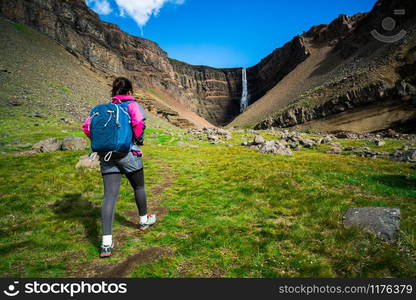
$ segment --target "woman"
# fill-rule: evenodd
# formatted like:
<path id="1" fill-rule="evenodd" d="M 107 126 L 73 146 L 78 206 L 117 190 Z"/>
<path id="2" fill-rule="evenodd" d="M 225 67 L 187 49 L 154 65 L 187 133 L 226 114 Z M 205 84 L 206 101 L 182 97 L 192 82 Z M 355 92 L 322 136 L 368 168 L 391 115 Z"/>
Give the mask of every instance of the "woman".
<path id="1" fill-rule="evenodd" d="M 122 157 L 112 156 L 109 160 L 100 155 L 100 165 L 104 186 L 104 199 L 102 205 L 101 215 L 103 234 L 100 258 L 108 257 L 112 255 L 112 250 L 114 246 L 112 239 L 112 226 L 114 218 L 115 208 L 115 204 L 118 196 L 122 174 L 126 175 L 134 191 L 135 199 L 139 213 L 139 230 L 145 230 L 156 222 L 156 215 L 147 216 L 147 204 L 144 180 L 142 153 L 139 146 L 143 145 L 143 136 L 145 128 L 145 113 L 143 109 L 133 96 L 133 89 L 132 84 L 127 78 L 119 77 L 113 82 L 112 95 L 112 104 L 121 104 L 122 102 L 129 101 L 128 107 L 133 133 L 133 145 L 130 152 Z M 85 134 L 91 139 L 90 125 L 92 119 L 88 117 L 84 122 L 82 128 Z"/>

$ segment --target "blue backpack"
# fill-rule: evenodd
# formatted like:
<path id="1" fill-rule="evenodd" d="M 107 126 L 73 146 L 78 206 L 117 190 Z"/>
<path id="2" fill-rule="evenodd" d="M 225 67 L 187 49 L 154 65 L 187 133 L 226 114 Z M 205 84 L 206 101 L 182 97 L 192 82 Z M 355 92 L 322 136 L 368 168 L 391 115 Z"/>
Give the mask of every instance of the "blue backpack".
<path id="1" fill-rule="evenodd" d="M 129 154 L 133 144 L 133 134 L 130 116 L 128 112 L 128 104 L 131 102 L 124 102 L 120 104 L 103 104 L 95 106 L 90 113 L 91 123 L 90 121 L 91 143 L 92 152 L 102 153 L 106 153 L 105 161 L 107 161 L 111 159 L 113 152 Z"/>

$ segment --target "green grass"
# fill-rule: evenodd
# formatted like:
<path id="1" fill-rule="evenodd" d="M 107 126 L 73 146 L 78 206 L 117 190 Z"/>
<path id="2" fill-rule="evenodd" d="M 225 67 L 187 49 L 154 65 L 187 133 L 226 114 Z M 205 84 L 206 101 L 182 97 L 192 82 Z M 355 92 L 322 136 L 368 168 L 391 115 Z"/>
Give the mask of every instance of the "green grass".
<path id="1" fill-rule="evenodd" d="M 18 23 L 13 23 L 14 28 L 19 31 L 25 33 L 30 33 L 30 30 L 26 25 Z"/>
<path id="2" fill-rule="evenodd" d="M 325 154 L 325 149 L 297 151 L 293 157 L 260 154 L 251 149 L 208 144 L 203 141 L 188 141 L 199 148 L 175 147 L 180 131 L 174 133 L 160 129 L 150 129 L 144 151 L 147 192 L 150 206 L 158 198 L 163 201 L 161 205 L 179 207 L 170 212 L 155 228 L 141 235 L 132 228 L 126 214 L 136 209 L 128 181 L 123 181 L 117 206 L 114 227 L 114 239 L 120 243 L 115 256 L 105 262 L 97 259 L 101 230 L 100 221 L 100 206 L 103 193 L 100 172 L 74 169 L 79 157 L 88 152 L 62 152 L 35 155 L 22 158 L 9 154 L 0 156 L 0 176 L 2 183 L 0 190 L 0 270 L 3 277 L 44 277 L 75 276 L 86 269 L 103 267 L 120 261 L 140 250 L 152 247 L 165 246 L 173 250 L 175 254 L 137 267 L 127 276 L 135 277 L 414 277 L 416 273 L 415 255 L 416 189 L 416 172 L 407 164 L 388 161 Z M 401 230 L 398 242 L 390 244 L 380 241 L 372 235 L 355 229 L 344 230 L 341 223 L 343 213 L 350 207 L 381 206 L 399 207 L 402 211 Z M 152 193 L 153 189 L 164 184 L 168 175 L 172 177 L 172 184 L 159 195 Z M 241 138 L 249 138 L 253 133 L 236 132 L 229 143 L 238 144 Z M 27 131 L 22 140 L 31 141 L 33 137 Z M 45 131 L 45 137 L 59 132 Z M 274 134 L 262 131 L 268 139 Z M 359 142 L 341 141 L 347 144 Z M 386 149 L 395 146 L 386 144 Z"/>

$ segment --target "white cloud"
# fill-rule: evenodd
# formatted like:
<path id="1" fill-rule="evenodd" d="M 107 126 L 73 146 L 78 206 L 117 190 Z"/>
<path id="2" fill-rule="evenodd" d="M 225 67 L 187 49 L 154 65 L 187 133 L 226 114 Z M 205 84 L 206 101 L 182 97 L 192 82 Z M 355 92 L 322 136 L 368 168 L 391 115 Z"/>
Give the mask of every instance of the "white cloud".
<path id="1" fill-rule="evenodd" d="M 120 16 L 124 16 L 127 15 L 134 19 L 141 29 L 147 23 L 152 16 L 157 16 L 161 8 L 167 3 L 171 3 L 179 5 L 183 4 L 186 0 L 115 0 L 115 1 L 119 7 L 120 11 Z"/>
<path id="2" fill-rule="evenodd" d="M 87 5 L 93 9 L 96 12 L 101 15 L 107 15 L 111 13 L 113 11 L 108 0 L 86 0 Z"/>

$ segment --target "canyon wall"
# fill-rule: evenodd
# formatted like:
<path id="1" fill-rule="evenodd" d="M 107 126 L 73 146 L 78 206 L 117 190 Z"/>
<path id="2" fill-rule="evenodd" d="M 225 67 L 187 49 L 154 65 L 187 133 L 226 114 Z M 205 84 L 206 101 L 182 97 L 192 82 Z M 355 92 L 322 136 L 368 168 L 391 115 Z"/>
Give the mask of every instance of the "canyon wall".
<path id="1" fill-rule="evenodd" d="M 302 36 L 298 36 L 282 47 L 275 50 L 258 64 L 252 67 L 247 69 L 247 75 L 249 95 L 249 104 L 252 104 L 263 96 L 298 65 L 306 59 L 310 54 Z"/>
<path id="2" fill-rule="evenodd" d="M 391 122 L 394 118 L 396 123 L 406 122 L 416 117 L 416 3 L 410 0 L 379 0 L 371 12 L 350 17 L 342 15 L 328 26 L 315 26 L 303 36 L 316 45 L 329 42 L 333 49 L 329 56 L 321 62 L 321 69 L 315 72 L 322 78 L 307 91 L 293 98 L 292 104 L 279 111 L 275 111 L 254 127 L 258 129 L 266 129 L 272 127 L 290 127 L 307 123 L 313 126 L 312 121 L 321 120 L 322 125 L 326 122 L 333 125 L 333 121 L 339 114 L 346 126 L 354 122 L 358 111 L 362 111 L 379 106 L 379 113 L 383 114 L 383 107 L 389 103 L 407 112 L 405 117 L 400 111 L 391 110 L 388 116 Z M 402 38 L 389 42 L 384 42 L 371 35 L 373 30 L 377 30 L 381 34 L 388 37 L 400 36 L 401 31 L 406 33 Z M 390 31 L 380 28 L 383 21 L 389 16 L 393 17 L 396 27 Z M 372 118 L 377 117 L 377 109 L 372 109 Z M 371 130 L 372 127 L 367 124 L 361 131 Z M 403 13 L 395 15 L 396 9 L 400 9 Z M 385 122 L 385 128 L 389 128 L 390 122 Z M 352 118 L 347 118 L 350 111 Z"/>
<path id="3" fill-rule="evenodd" d="M 161 49 L 157 44 L 149 40 L 133 36 L 121 31 L 118 26 L 101 21 L 96 13 L 87 7 L 83 0 L 0 0 L 0 15 L 14 21 L 28 25 L 52 38 L 93 69 L 102 73 L 110 79 L 115 76 L 122 75 L 131 78 L 137 87 L 146 89 L 158 89 L 167 93 L 182 103 L 189 109 L 217 125 L 225 124 L 229 119 L 239 113 L 238 102 L 241 95 L 241 69 L 217 69 L 201 66 L 195 66 L 169 59 L 166 52 Z"/>
<path id="4" fill-rule="evenodd" d="M 242 93 L 242 69 L 218 69 L 205 66 L 195 66 L 171 59 L 172 65 L 176 74 L 176 78 L 180 85 L 179 87 L 185 91 L 196 112 L 208 120 L 217 124 L 224 125 L 231 119 L 238 115 L 240 111 L 240 100 Z"/>
<path id="5" fill-rule="evenodd" d="M 242 93 L 242 68 L 226 69 L 213 68 L 206 66 L 195 66 L 169 58 L 167 53 L 152 41 L 127 34 L 116 25 L 101 21 L 96 13 L 89 9 L 83 0 L 0 0 L 0 15 L 10 20 L 28 25 L 49 36 L 92 69 L 106 76 L 109 81 L 116 76 L 122 75 L 132 79 L 137 88 L 152 89 L 177 100 L 187 109 L 198 114 L 215 125 L 226 125 L 240 114 L 240 100 Z M 369 31 L 381 23 L 382 17 L 395 8 L 405 8 L 408 15 L 415 15 L 414 0 L 380 0 L 371 13 L 352 16 L 341 15 L 330 24 L 313 26 L 309 31 L 295 37 L 282 47 L 275 50 L 256 65 L 247 69 L 249 104 L 256 102 L 298 66 L 310 57 L 315 49 L 321 47 L 333 47 L 341 59 L 347 59 L 361 50 L 363 57 L 369 56 L 378 49 L 365 47 L 371 39 Z M 287 118 L 275 115 L 272 119 L 269 118 L 257 126 L 262 128 L 269 124 L 286 126 L 294 122 L 285 122 Z M 294 111 L 295 115 L 319 117 L 319 113 L 302 110 L 302 114 Z M 398 19 L 398 24 L 402 25 L 409 17 Z M 337 111 L 330 104 L 324 110 Z M 359 61 L 353 67 L 359 69 Z M 370 81 L 367 86 L 372 86 Z"/>
<path id="6" fill-rule="evenodd" d="M 218 69 L 205 66 L 195 66 L 169 58 L 166 52 L 161 49 L 157 44 L 149 40 L 129 35 L 121 30 L 118 26 L 101 21 L 96 13 L 87 7 L 83 0 L 0 0 L 0 14 L 5 17 L 14 21 L 28 25 L 49 36 L 94 70 L 101 72 L 109 78 L 120 75 L 131 77 L 138 88 L 162 90 L 179 101 L 188 109 L 196 113 L 216 125 L 224 125 L 228 123 L 240 113 L 240 100 L 242 93 L 242 68 Z M 282 47 L 276 50 L 258 64 L 247 69 L 250 103 L 254 102 L 261 97 L 272 87 L 289 73 L 300 63 L 308 57 L 309 51 L 302 36 L 298 36 Z"/>

